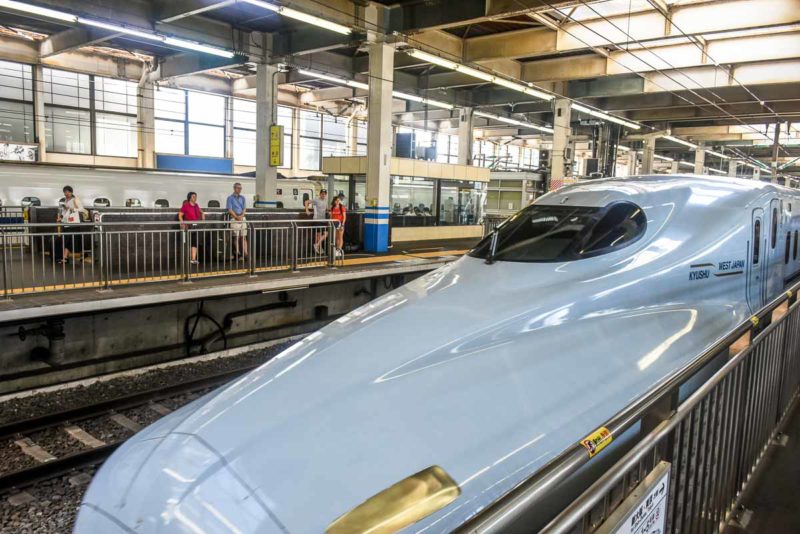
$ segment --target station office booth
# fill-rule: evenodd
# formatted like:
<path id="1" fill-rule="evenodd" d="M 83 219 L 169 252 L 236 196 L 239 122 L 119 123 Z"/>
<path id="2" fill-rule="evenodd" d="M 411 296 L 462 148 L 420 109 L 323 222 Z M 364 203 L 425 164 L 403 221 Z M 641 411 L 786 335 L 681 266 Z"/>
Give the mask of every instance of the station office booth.
<path id="1" fill-rule="evenodd" d="M 393 157 L 390 164 L 391 177 L 389 211 L 392 242 L 466 238 L 479 238 L 482 234 L 481 222 L 484 212 L 487 188 L 490 177 L 490 169 L 479 167 Z M 323 157 L 322 170 L 328 177 L 329 188 L 334 194 L 345 193 L 348 210 L 359 212 L 366 207 L 366 179 L 367 157 L 363 156 Z"/>

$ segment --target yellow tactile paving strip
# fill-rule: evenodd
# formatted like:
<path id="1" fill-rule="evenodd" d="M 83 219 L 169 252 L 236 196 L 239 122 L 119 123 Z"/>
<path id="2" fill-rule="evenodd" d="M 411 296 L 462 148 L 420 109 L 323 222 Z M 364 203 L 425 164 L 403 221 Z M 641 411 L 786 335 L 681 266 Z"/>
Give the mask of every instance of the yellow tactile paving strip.
<path id="1" fill-rule="evenodd" d="M 426 259 L 451 256 L 459 256 L 465 254 L 468 250 L 447 250 L 423 252 L 412 254 L 401 254 L 345 259 L 338 264 L 345 266 L 356 266 L 409 261 L 416 259 Z M 9 295 L 35 294 L 40 293 L 76 289 L 87 289 L 104 287 L 102 282 L 94 281 L 90 282 L 80 282 L 72 284 L 54 284 L 42 286 L 19 288 L 9 290 Z M 129 285 L 143 283 L 181 280 L 183 276 L 177 275 L 159 275 L 161 276 L 143 277 L 110 281 L 111 286 Z M 248 274 L 248 269 L 238 269 L 227 271 L 214 271 L 195 273 L 191 274 L 192 279 L 241 274 Z M 255 272 L 268 272 L 284 270 L 289 270 L 289 265 L 261 268 L 257 268 Z M 324 267 L 324 262 L 317 265 L 307 265 L 303 267 Z"/>

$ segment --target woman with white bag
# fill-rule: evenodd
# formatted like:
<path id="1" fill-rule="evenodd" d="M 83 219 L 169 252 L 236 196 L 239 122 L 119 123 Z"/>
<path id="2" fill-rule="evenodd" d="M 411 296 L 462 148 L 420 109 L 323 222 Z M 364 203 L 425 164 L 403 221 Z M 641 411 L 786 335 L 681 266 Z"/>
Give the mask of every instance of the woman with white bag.
<path id="1" fill-rule="evenodd" d="M 88 211 L 84 209 L 78 197 L 75 195 L 72 187 L 68 185 L 63 188 L 65 200 L 58 214 L 57 221 L 63 225 L 61 230 L 60 247 L 62 254 L 61 258 L 57 260 L 59 264 L 64 264 L 68 263 L 71 252 L 82 252 L 83 246 L 83 236 L 76 236 L 73 234 L 81 232 L 81 226 L 68 226 L 82 223 L 82 218 L 88 219 Z"/>

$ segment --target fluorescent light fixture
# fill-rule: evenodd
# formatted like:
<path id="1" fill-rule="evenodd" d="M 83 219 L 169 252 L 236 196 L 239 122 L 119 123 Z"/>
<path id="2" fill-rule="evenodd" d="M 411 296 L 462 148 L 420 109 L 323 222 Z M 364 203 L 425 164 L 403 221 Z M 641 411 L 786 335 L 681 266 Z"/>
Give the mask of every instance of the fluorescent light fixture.
<path id="1" fill-rule="evenodd" d="M 676 137 L 669 135 L 665 135 L 667 136 L 663 136 L 663 138 L 676 143 L 681 144 L 688 147 L 693 149 L 697 149 L 698 145 L 692 143 Z"/>
<path id="2" fill-rule="evenodd" d="M 676 161 L 674 159 L 669 157 L 656 154 L 654 154 L 653 158 L 658 160 L 672 162 Z"/>
<path id="3" fill-rule="evenodd" d="M 165 44 L 187 49 L 219 56 L 222 57 L 231 58 L 235 55 L 233 52 L 219 48 L 191 41 L 170 37 L 165 37 L 164 40 Z"/>
<path id="4" fill-rule="evenodd" d="M 455 107 L 451 104 L 444 102 L 436 100 L 430 99 L 416 95 L 405 93 L 398 91 L 393 91 L 393 97 L 404 100 L 412 101 L 444 109 L 451 110 Z"/>
<path id="5" fill-rule="evenodd" d="M 705 150 L 706 153 L 720 158 L 723 159 L 730 159 L 730 157 L 724 154 L 710 150 Z"/>
<path id="6" fill-rule="evenodd" d="M 288 7 L 281 6 L 273 4 L 260 0 L 240 0 L 246 3 L 272 11 L 284 16 L 298 20 L 325 29 L 346 35 L 352 33 L 352 29 L 346 26 Z"/>
<path id="7" fill-rule="evenodd" d="M 427 62 L 488 82 L 516 91 L 548 101 L 554 99 L 554 95 L 533 88 L 532 84 L 525 85 L 525 84 L 503 78 L 484 71 L 480 70 L 416 49 L 411 48 L 404 50 L 408 55 Z"/>
<path id="8" fill-rule="evenodd" d="M 681 166 L 694 168 L 695 164 L 690 162 L 684 161 L 679 161 L 679 165 Z"/>
<path id="9" fill-rule="evenodd" d="M 572 109 L 612 122 L 625 126 L 632 129 L 637 130 L 641 128 L 641 125 L 626 120 L 582 105 L 577 103 L 572 103 L 571 105 Z"/>
<path id="10" fill-rule="evenodd" d="M 368 84 L 348 79 L 343 78 L 305 69 L 298 69 L 298 73 L 307 76 L 328 81 L 337 84 L 353 87 L 359 89 L 368 90 L 369 88 Z"/>
<path id="11" fill-rule="evenodd" d="M 0 0 L 0 7 L 4 7 L 16 10 L 22 12 L 68 22 L 76 22 L 78 18 L 76 15 L 38 6 L 15 1 L 13 0 Z"/>
<path id="12" fill-rule="evenodd" d="M 140 37 L 146 39 L 160 41 L 164 41 L 166 37 L 154 33 L 150 33 L 143 31 L 127 27 L 79 17 L 77 21 L 82 24 L 96 27 L 112 31 Z"/>
<path id="13" fill-rule="evenodd" d="M 727 172 L 719 169 L 710 168 L 706 169 L 710 172 L 719 174 L 723 175 L 728 173 Z"/>
<path id="14" fill-rule="evenodd" d="M 473 115 L 496 120 L 497 121 L 512 125 L 535 129 L 548 133 L 554 133 L 554 129 L 543 126 L 507 117 L 492 114 L 479 111 L 475 111 Z"/>
<path id="15" fill-rule="evenodd" d="M 618 150 L 625 152 L 629 152 L 631 149 L 629 147 L 622 145 L 617 145 L 617 150 Z"/>

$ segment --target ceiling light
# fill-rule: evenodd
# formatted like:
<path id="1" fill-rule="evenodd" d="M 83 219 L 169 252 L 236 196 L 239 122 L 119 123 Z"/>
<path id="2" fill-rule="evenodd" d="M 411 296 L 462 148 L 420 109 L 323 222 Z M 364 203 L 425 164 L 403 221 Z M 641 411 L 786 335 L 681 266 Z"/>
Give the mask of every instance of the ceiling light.
<path id="1" fill-rule="evenodd" d="M 724 154 L 710 150 L 705 150 L 706 153 L 720 158 L 723 159 L 730 159 L 730 157 Z"/>
<path id="2" fill-rule="evenodd" d="M 679 161 L 679 165 L 683 165 L 682 166 L 694 168 L 695 164 L 690 162 L 684 161 Z"/>
<path id="3" fill-rule="evenodd" d="M 671 162 L 675 161 L 674 159 L 669 157 L 656 154 L 653 155 L 654 159 Z"/>
<path id="4" fill-rule="evenodd" d="M 281 15 L 308 23 L 318 27 L 346 35 L 352 33 L 352 29 L 348 27 L 292 8 L 281 6 L 258 0 L 242 0 L 243 2 L 275 12 Z"/>
<path id="5" fill-rule="evenodd" d="M 15 1 L 13 0 L 0 0 L 0 7 L 4 7 L 27 13 L 68 22 L 76 22 L 78 17 L 68 13 Z"/>
<path id="6" fill-rule="evenodd" d="M 444 109 L 452 110 L 455 106 L 451 104 L 444 102 L 436 100 L 426 98 L 411 94 L 401 92 L 397 91 L 393 91 L 393 97 L 404 100 L 412 101 Z"/>
<path id="7" fill-rule="evenodd" d="M 606 113 L 575 103 L 571 104 L 572 109 L 589 114 L 589 115 L 622 125 L 632 129 L 637 130 L 641 128 L 640 125 Z"/>
<path id="8" fill-rule="evenodd" d="M 617 145 L 617 150 L 621 150 L 622 151 L 627 152 L 631 150 L 629 147 L 622 145 Z"/>
<path id="9" fill-rule="evenodd" d="M 669 135 L 665 135 L 667 136 L 663 136 L 663 138 L 676 143 L 681 144 L 688 147 L 693 149 L 697 149 L 698 145 L 692 143 L 676 137 Z"/>
<path id="10" fill-rule="evenodd" d="M 551 128 L 507 117 L 492 114 L 479 111 L 475 111 L 473 115 L 496 120 L 504 123 L 522 127 L 536 129 L 548 133 L 554 133 L 554 130 Z"/>
<path id="11" fill-rule="evenodd" d="M 716 173 L 719 174 L 727 174 L 727 172 L 719 169 L 710 168 L 706 169 L 710 172 Z"/>
<path id="12" fill-rule="evenodd" d="M 233 52 L 219 48 L 191 41 L 170 37 L 165 37 L 164 40 L 165 44 L 187 49 L 219 56 L 222 57 L 231 58 L 235 55 Z"/>
<path id="13" fill-rule="evenodd" d="M 298 73 L 307 76 L 331 82 L 342 85 L 353 87 L 359 89 L 368 90 L 369 88 L 368 84 L 354 80 L 346 79 L 310 70 L 302 69 L 298 69 Z"/>
<path id="14" fill-rule="evenodd" d="M 417 49 L 410 48 L 405 50 L 407 54 L 418 59 L 488 82 L 538 98 L 546 100 L 552 100 L 556 96 L 536 89 L 530 84 L 526 85 L 494 75 L 488 72 L 476 69 Z"/>
<path id="15" fill-rule="evenodd" d="M 164 41 L 166 37 L 160 35 L 126 27 L 79 17 L 77 21 L 79 23 L 105 29 L 110 31 L 122 33 L 139 37 L 146 39 L 160 41 Z"/>

